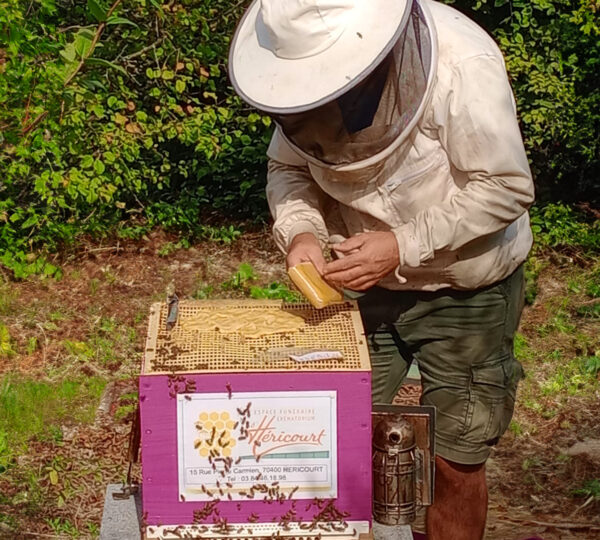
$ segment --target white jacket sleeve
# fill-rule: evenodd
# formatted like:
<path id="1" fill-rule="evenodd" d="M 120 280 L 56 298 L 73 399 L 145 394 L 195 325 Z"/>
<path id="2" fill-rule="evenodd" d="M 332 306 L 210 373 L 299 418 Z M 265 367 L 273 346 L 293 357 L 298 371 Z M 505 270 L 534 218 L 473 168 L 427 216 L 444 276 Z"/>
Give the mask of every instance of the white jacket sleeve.
<path id="1" fill-rule="evenodd" d="M 483 54 L 469 58 L 450 68 L 438 69 L 438 77 L 447 77 L 441 86 L 452 89 L 444 95 L 434 97 L 431 105 L 433 129 L 437 131 L 441 143 L 448 155 L 453 167 L 465 172 L 468 177 L 466 185 L 447 202 L 421 211 L 409 222 L 395 229 L 401 251 L 402 263 L 414 267 L 432 258 L 437 250 L 455 250 L 473 240 L 504 229 L 524 213 L 533 201 L 535 191 L 517 120 L 513 95 L 501 57 Z"/>
<path id="2" fill-rule="evenodd" d="M 293 151 L 276 129 L 267 152 L 269 158 L 267 178 L 267 198 L 270 210 L 275 222 L 273 229 L 275 242 L 281 251 L 286 253 L 293 237 L 300 233 L 309 232 L 317 236 L 323 248 L 328 240 L 328 231 L 323 216 L 328 197 L 313 179 L 308 168 L 306 161 Z"/>

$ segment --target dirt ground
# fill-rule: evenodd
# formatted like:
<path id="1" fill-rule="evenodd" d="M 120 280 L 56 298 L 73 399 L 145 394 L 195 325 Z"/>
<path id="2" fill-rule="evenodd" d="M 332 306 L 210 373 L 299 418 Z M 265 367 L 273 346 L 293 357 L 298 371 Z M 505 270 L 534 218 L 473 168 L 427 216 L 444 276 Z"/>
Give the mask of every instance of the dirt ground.
<path id="1" fill-rule="evenodd" d="M 64 340 L 85 342 L 103 317 L 134 330 L 136 338 L 130 346 L 116 346 L 115 358 L 99 365 L 92 361 L 74 365 L 73 369 L 88 375 L 101 375 L 109 381 L 93 424 L 64 425 L 60 441 L 30 441 L 28 454 L 19 456 L 16 465 L 0 475 L 0 514 L 11 516 L 13 525 L 0 522 L 0 538 L 74 538 L 76 533 L 51 527 L 49 520 L 63 518 L 79 531 L 79 538 L 95 538 L 100 521 L 106 484 L 125 480 L 127 473 L 127 450 L 132 414 L 116 415 L 121 396 L 135 392 L 149 304 L 164 299 L 168 284 L 174 281 L 179 297 L 219 297 L 245 294 L 243 290 L 223 289 L 222 284 L 230 279 L 241 263 L 250 263 L 259 277 L 253 284 L 265 286 L 275 281 L 287 283 L 281 254 L 277 251 L 267 231 L 245 234 L 241 240 L 229 246 L 206 242 L 162 256 L 175 239 L 159 232 L 141 242 L 86 245 L 62 264 L 64 275 L 60 281 L 35 279 L 10 284 L 15 296 L 12 309 L 14 316 L 3 318 L 19 351 L 25 351 L 29 339 L 35 337 L 41 345 L 36 350 L 0 358 L 0 374 L 19 373 L 29 377 L 45 377 L 65 361 Z M 600 500 L 573 497 L 572 490 L 587 480 L 600 478 L 600 463 L 586 455 L 564 459 L 564 450 L 586 437 L 600 438 L 597 396 L 572 394 L 555 415 L 544 415 L 518 401 L 515 419 L 525 429 L 509 431 L 494 450 L 487 469 L 490 489 L 490 510 L 486 539 L 491 540 L 519 540 L 532 537 L 547 540 L 600 538 Z M 538 299 L 524 314 L 521 331 L 533 347 L 552 347 L 552 336 L 541 337 L 536 329 L 548 316 L 548 302 L 556 293 L 556 283 L 565 281 L 564 271 L 551 266 L 540 273 Z M 40 503 L 33 506 L 23 491 L 33 471 L 37 473 Z M 57 311 L 67 314 L 49 330 L 37 322 Z M 50 464 L 59 470 L 61 481 L 55 482 L 44 472 Z M 598 336 L 597 326 L 577 331 Z M 139 478 L 139 464 L 133 467 L 134 479 Z M 537 377 L 536 371 L 530 369 L 529 377 Z"/>

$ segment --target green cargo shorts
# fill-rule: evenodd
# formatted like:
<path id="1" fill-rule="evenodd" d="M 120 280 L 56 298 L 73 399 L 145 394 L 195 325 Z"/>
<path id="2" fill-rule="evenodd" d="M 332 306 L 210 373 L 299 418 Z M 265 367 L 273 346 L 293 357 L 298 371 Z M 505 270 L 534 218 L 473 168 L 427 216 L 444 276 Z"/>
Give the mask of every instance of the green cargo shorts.
<path id="1" fill-rule="evenodd" d="M 390 403 L 398 391 L 413 360 L 418 363 L 423 391 L 421 404 L 436 406 L 436 453 L 449 461 L 464 464 L 479 464 L 485 462 L 493 446 L 508 427 L 513 413 L 517 386 L 523 372 L 513 353 L 513 340 L 523 306 L 524 283 L 522 266 L 509 277 L 493 285 L 475 291 L 442 290 L 434 292 L 412 291 L 395 291 L 374 287 L 357 299 L 369 343 L 372 366 L 372 390 L 374 403 Z"/>

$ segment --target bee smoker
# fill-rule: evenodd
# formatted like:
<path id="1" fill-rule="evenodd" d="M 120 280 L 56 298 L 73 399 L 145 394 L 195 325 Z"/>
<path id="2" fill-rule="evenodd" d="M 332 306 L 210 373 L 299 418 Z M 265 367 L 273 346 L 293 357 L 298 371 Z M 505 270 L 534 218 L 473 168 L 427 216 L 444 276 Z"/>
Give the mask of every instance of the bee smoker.
<path id="1" fill-rule="evenodd" d="M 434 436 L 435 422 L 435 408 L 430 406 L 416 406 L 375 404 L 373 408 L 372 457 L 373 487 L 373 520 L 380 524 L 391 526 L 409 524 L 420 519 L 419 510 L 432 504 L 433 500 L 435 465 L 435 440 Z"/>
<path id="2" fill-rule="evenodd" d="M 409 524 L 415 519 L 417 507 L 416 489 L 415 438 L 414 430 L 411 424 L 399 415 L 386 416 L 376 424 L 373 434 L 373 517 L 377 522 L 387 525 Z"/>

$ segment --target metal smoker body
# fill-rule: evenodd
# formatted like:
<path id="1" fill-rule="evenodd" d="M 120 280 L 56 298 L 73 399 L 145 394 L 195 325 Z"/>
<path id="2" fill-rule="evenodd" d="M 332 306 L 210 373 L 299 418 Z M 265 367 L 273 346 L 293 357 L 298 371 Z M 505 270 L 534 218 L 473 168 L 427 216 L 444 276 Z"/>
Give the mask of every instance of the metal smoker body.
<path id="1" fill-rule="evenodd" d="M 376 426 L 373 435 L 373 518 L 380 523 L 388 525 L 405 524 L 411 523 L 415 519 L 416 513 L 415 458 L 415 437 L 413 427 L 399 415 L 381 420 Z"/>
<path id="2" fill-rule="evenodd" d="M 384 525 L 405 525 L 413 522 L 420 507 L 431 505 L 433 498 L 434 454 L 433 425 L 435 421 L 435 412 L 432 407 L 411 407 L 387 405 L 375 407 L 373 415 L 372 458 L 373 484 L 373 520 Z"/>

